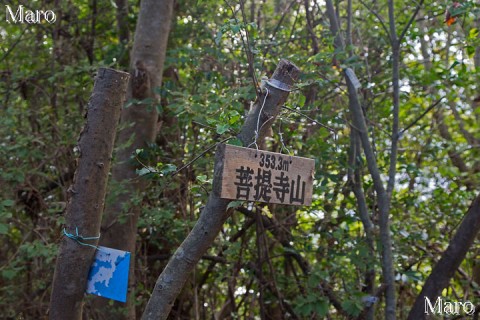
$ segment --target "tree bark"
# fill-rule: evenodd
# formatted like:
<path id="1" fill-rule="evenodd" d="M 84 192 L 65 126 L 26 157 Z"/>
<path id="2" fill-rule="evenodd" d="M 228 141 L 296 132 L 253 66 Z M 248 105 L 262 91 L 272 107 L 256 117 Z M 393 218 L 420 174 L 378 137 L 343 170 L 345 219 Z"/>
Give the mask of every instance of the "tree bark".
<path id="1" fill-rule="evenodd" d="M 471 205 L 468 211 L 447 248 L 427 279 L 420 294 L 416 299 L 414 305 L 409 314 L 408 320 L 417 320 L 426 319 L 425 306 L 425 299 L 429 298 L 432 304 L 441 293 L 443 289 L 447 287 L 451 279 L 465 257 L 477 235 L 480 230 L 480 195 L 478 195 Z"/>
<path id="2" fill-rule="evenodd" d="M 383 282 L 386 286 L 385 295 L 385 319 L 390 320 L 394 320 L 396 316 L 395 279 L 395 272 L 394 268 L 389 216 L 390 210 L 390 198 L 381 179 L 380 173 L 372 146 L 369 139 L 367 126 L 357 93 L 357 89 L 348 75 L 343 71 L 347 86 L 349 97 L 349 108 L 352 115 L 353 126 L 352 130 L 357 130 L 364 152 L 368 169 L 372 178 L 374 187 L 377 194 L 377 200 L 380 216 L 379 222 L 380 236 L 380 246 L 382 257 L 382 268 Z M 344 41 L 339 29 L 335 11 L 332 0 L 326 0 L 327 14 L 330 21 L 330 27 L 332 32 L 335 37 L 334 42 L 335 47 L 345 51 Z M 396 157 L 396 153 L 392 152 L 390 157 Z"/>
<path id="3" fill-rule="evenodd" d="M 111 69 L 101 68 L 98 73 L 86 115 L 87 120 L 78 140 L 79 155 L 78 160 L 78 167 L 75 173 L 73 184 L 69 189 L 69 197 L 65 217 L 65 231 L 74 235 L 78 234 L 84 237 L 93 237 L 99 235 L 102 211 L 104 207 L 105 195 L 117 126 L 119 121 L 121 108 L 124 104 L 129 74 Z M 50 306 L 50 319 L 71 319 L 76 320 L 82 318 L 82 300 L 85 291 L 88 273 L 96 250 L 91 246 L 87 246 L 65 236 L 62 241 L 59 251 L 54 274 Z M 95 246 L 98 240 L 94 239 L 90 240 L 78 240 Z"/>
<path id="4" fill-rule="evenodd" d="M 220 231 L 225 221 L 231 213 L 227 208 L 230 201 L 219 197 L 219 190 L 221 183 L 222 168 L 223 164 L 221 160 L 224 145 L 219 145 L 215 159 L 213 189 L 199 219 L 190 233 L 174 254 L 158 279 L 142 318 L 146 320 L 155 319 L 167 319 L 176 298 L 182 289 L 187 278 L 201 257 L 209 248 Z M 261 94 L 255 103 L 253 110 L 248 116 L 238 136 L 244 146 L 248 146 L 255 142 L 259 143 L 263 140 L 289 94 L 290 93 L 271 86 L 267 83 L 266 87 L 267 91 Z M 272 78 L 291 86 L 299 75 L 299 69 L 289 61 L 281 60 Z"/>
<path id="5" fill-rule="evenodd" d="M 137 222 L 141 212 L 141 205 L 131 200 L 136 199 L 141 202 L 141 192 L 147 188 L 147 181 L 138 177 L 136 173 L 137 164 L 131 159 L 136 149 L 147 148 L 148 144 L 154 142 L 158 129 L 158 113 L 156 107 L 160 102 L 160 96 L 153 90 L 161 86 L 168 39 L 173 12 L 173 0 L 156 1 L 152 0 L 142 0 L 136 28 L 130 66 L 131 79 L 128 90 L 127 99 L 135 99 L 139 102 L 122 110 L 121 122 L 125 128 L 119 134 L 117 145 L 126 147 L 119 150 L 116 155 L 116 160 L 112 172 L 112 177 L 115 183 L 121 186 L 121 192 L 112 203 L 108 204 L 102 225 L 102 236 L 100 240 L 101 245 L 131 252 L 131 258 L 129 280 L 129 296 L 127 300 L 128 313 L 115 311 L 124 304 L 115 303 L 114 308 L 110 308 L 106 299 L 98 298 L 95 302 L 95 309 L 102 313 L 102 318 L 117 319 L 127 318 L 135 320 L 135 310 L 133 292 L 135 281 L 135 247 L 137 231 Z M 150 103 L 141 103 L 148 98 L 152 98 Z M 130 139 L 134 140 L 128 144 Z"/>

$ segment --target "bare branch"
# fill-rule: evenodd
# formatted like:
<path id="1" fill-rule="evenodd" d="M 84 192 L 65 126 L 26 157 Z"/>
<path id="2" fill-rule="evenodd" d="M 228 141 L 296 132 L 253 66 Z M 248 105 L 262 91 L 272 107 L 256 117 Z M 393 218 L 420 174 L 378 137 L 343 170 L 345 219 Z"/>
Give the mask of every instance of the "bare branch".
<path id="1" fill-rule="evenodd" d="M 286 109 L 292 112 L 299 114 L 300 116 L 304 117 L 309 120 L 313 122 L 311 123 L 317 124 L 335 134 L 336 134 L 336 131 L 332 128 L 323 124 L 303 113 L 295 109 L 287 107 L 288 106 L 282 106 L 282 108 Z"/>
<path id="2" fill-rule="evenodd" d="M 181 171 L 190 166 L 200 158 L 202 157 L 211 150 L 216 147 L 220 144 L 227 142 L 227 141 L 232 139 L 235 137 L 230 137 L 226 138 L 217 143 L 213 144 L 208 147 L 194 158 L 193 159 L 171 174 L 171 178 L 172 177 L 176 175 Z"/>
<path id="3" fill-rule="evenodd" d="M 315 33 L 313 29 L 313 23 L 310 11 L 309 10 L 309 2 L 308 0 L 304 0 L 305 12 L 307 23 L 307 29 L 310 35 L 312 41 L 313 53 L 316 54 L 320 51 L 319 50 L 318 40 Z"/>
<path id="4" fill-rule="evenodd" d="M 439 104 L 445 97 L 442 97 L 427 108 L 424 112 L 408 125 L 398 134 L 400 138 L 408 129 L 409 129 L 418 123 L 425 115 Z"/>
<path id="5" fill-rule="evenodd" d="M 423 4 L 423 1 L 425 0 L 420 0 L 420 2 L 417 6 L 415 11 L 411 17 L 407 24 L 404 28 L 401 34 L 398 39 L 398 42 L 401 43 L 411 25 L 415 19 Z"/>
<path id="6" fill-rule="evenodd" d="M 3 61 L 10 55 L 21 40 L 27 29 L 29 29 L 29 25 L 27 24 L 24 28 L 21 33 L 16 40 L 12 45 L 5 53 L 0 59 L 0 63 Z"/>
<path id="7" fill-rule="evenodd" d="M 450 104 L 450 109 L 451 109 L 455 119 L 458 122 L 459 128 L 462 134 L 467 141 L 470 145 L 475 145 L 480 143 L 480 139 L 475 138 L 472 134 L 465 129 L 465 125 L 458 111 L 453 103 Z"/>
<path id="8" fill-rule="evenodd" d="M 383 17 L 374 10 L 366 5 L 362 0 L 359 0 L 360 3 L 371 13 L 375 16 L 386 33 L 389 38 L 391 38 L 390 32 L 389 31 L 383 18 Z"/>
<path id="9" fill-rule="evenodd" d="M 282 15 L 280 19 L 270 37 L 270 40 L 273 41 L 285 18 L 287 14 L 293 6 L 293 5 L 297 3 L 297 0 L 292 0 L 288 6 L 288 7 L 283 10 Z M 265 51 L 264 51 L 263 55 L 265 58 L 268 54 L 272 46 L 272 43 L 271 43 L 269 44 L 268 44 Z M 265 63 L 265 59 L 262 64 L 262 69 Z"/>
<path id="10" fill-rule="evenodd" d="M 241 32 L 240 35 L 244 48 L 247 58 L 248 64 L 248 68 L 252 82 L 256 92 L 257 98 L 260 90 L 258 82 L 256 77 L 254 65 L 254 60 L 250 42 L 249 33 L 247 29 L 247 21 L 244 8 L 244 0 L 240 0 L 240 7 L 244 26 L 245 30 L 246 40 L 244 38 Z M 233 6 L 226 0 L 224 0 L 225 2 L 232 12 L 233 17 L 237 24 L 240 24 L 238 20 Z"/>

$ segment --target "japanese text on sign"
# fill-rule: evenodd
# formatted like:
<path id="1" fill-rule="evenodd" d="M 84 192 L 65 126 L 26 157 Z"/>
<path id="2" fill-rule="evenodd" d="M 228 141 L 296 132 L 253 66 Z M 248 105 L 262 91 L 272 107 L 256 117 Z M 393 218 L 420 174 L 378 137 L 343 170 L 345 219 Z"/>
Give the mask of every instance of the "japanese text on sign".
<path id="1" fill-rule="evenodd" d="M 238 146 L 225 145 L 224 151 L 224 159 L 221 194 L 221 198 L 293 205 L 311 205 L 313 182 L 314 160 L 300 157 L 293 157 L 286 155 L 259 150 L 237 147 Z"/>

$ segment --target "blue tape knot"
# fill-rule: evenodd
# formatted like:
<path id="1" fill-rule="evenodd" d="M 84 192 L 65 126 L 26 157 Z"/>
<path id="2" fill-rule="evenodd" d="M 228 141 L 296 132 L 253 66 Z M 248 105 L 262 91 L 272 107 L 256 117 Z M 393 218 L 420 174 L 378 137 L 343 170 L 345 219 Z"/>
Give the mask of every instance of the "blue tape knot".
<path id="1" fill-rule="evenodd" d="M 78 227 L 76 227 L 76 234 L 73 234 L 66 231 L 66 228 L 63 229 L 63 234 L 69 238 L 77 242 L 78 244 L 95 248 L 95 249 L 100 250 L 99 247 L 91 244 L 85 243 L 84 241 L 99 239 L 100 238 L 100 234 L 99 236 L 91 237 L 86 237 L 79 235 L 78 231 Z"/>

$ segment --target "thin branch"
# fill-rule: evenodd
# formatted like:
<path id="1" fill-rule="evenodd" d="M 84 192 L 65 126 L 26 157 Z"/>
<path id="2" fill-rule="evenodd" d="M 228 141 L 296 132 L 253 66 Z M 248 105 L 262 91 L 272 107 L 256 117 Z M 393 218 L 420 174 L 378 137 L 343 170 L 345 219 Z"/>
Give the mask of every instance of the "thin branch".
<path id="1" fill-rule="evenodd" d="M 325 283 L 322 283 L 318 285 L 319 288 L 327 297 L 336 310 L 344 317 L 347 319 L 349 318 L 349 315 L 344 309 L 341 302 L 336 296 L 332 289 Z"/>
<path id="2" fill-rule="evenodd" d="M 259 219 L 258 223 L 260 228 L 261 234 L 261 240 L 263 240 L 265 248 L 266 249 L 264 253 L 265 255 L 265 259 L 267 262 L 270 274 L 272 278 L 271 280 L 272 286 L 278 299 L 283 314 L 285 314 L 285 307 L 283 303 L 284 299 L 283 296 L 278 288 L 277 282 L 275 276 L 275 272 L 269 255 L 268 244 L 264 225 L 263 224 L 262 219 Z M 257 211 L 257 215 L 262 215 L 262 213 Z"/>
<path id="3" fill-rule="evenodd" d="M 296 113 L 301 116 L 311 121 L 315 124 L 317 124 L 335 134 L 336 132 L 334 129 L 321 123 L 305 114 L 299 111 L 292 108 L 290 108 L 284 105 L 282 108 L 286 109 L 292 112 Z"/>
<path id="4" fill-rule="evenodd" d="M 398 43 L 401 43 L 406 34 L 406 33 L 415 19 L 423 4 L 423 1 L 425 0 L 420 0 L 420 3 L 418 4 L 414 13 L 411 17 L 407 24 L 404 28 L 401 34 L 398 39 Z"/>
<path id="5" fill-rule="evenodd" d="M 249 72 L 256 92 L 257 97 L 260 90 L 258 82 L 255 73 L 253 54 L 251 49 L 250 42 L 249 32 L 248 31 L 245 13 L 243 0 L 240 0 L 240 6 L 244 27 L 245 31 L 246 41 L 245 40 L 242 33 L 240 31 L 240 36 L 247 56 L 247 60 L 249 65 Z M 224 0 L 225 2 L 232 12 L 233 17 L 238 25 L 240 24 L 236 16 L 235 11 L 233 6 L 231 6 L 227 0 Z"/>
<path id="6" fill-rule="evenodd" d="M 419 116 L 407 126 L 398 134 L 399 138 L 409 129 L 418 123 L 423 117 L 440 103 L 445 97 L 441 97 L 440 99 L 435 102 L 430 106 Z"/>
<path id="7" fill-rule="evenodd" d="M 319 51 L 318 40 L 313 29 L 312 17 L 309 11 L 309 4 L 308 0 L 304 0 L 305 12 L 307 23 L 307 29 L 311 37 L 313 50 L 314 52 L 312 53 L 317 54 Z"/>
<path id="8" fill-rule="evenodd" d="M 19 36 L 13 44 L 2 57 L 1 59 L 0 57 L 0 63 L 4 61 L 10 54 L 18 44 L 21 40 L 26 31 L 29 27 L 28 23 L 27 26 L 24 28 Z"/>
<path id="9" fill-rule="evenodd" d="M 282 15 L 280 19 L 270 37 L 270 40 L 273 41 L 285 18 L 287 14 L 293 6 L 296 2 L 297 4 L 297 0 L 292 0 L 294 1 L 291 1 L 288 7 L 283 10 Z M 268 44 L 264 53 L 263 54 L 263 55 L 265 58 L 268 54 L 272 46 L 271 42 L 270 44 Z M 265 60 L 264 59 L 262 66 L 262 70 L 265 63 Z"/>
<path id="10" fill-rule="evenodd" d="M 395 184 L 396 165 L 397 159 L 398 145 L 399 119 L 400 79 L 399 62 L 400 64 L 400 43 L 397 37 L 396 31 L 395 20 L 394 4 L 393 0 L 388 0 L 388 10 L 390 31 L 392 52 L 392 66 L 393 108 L 393 121 L 391 138 L 392 136 L 389 169 L 388 173 L 387 194 L 390 200 Z"/>
<path id="11" fill-rule="evenodd" d="M 358 214 L 364 227 L 366 241 L 371 261 L 376 257 L 375 249 L 375 238 L 374 227 L 369 214 L 365 196 L 362 185 L 361 166 L 356 162 L 361 153 L 360 138 L 358 131 L 352 129 L 350 133 L 351 145 L 349 152 L 349 165 L 348 174 L 353 186 L 353 191 L 357 201 Z M 375 277 L 375 263 L 369 263 L 365 269 L 365 292 L 370 295 L 374 295 Z M 374 319 L 375 307 L 373 304 L 365 313 L 366 319 Z"/>
<path id="12" fill-rule="evenodd" d="M 352 35 L 352 0 L 348 0 L 347 7 L 347 19 L 346 38 L 346 42 L 348 48 L 348 46 L 352 47 L 353 46 Z M 350 48 L 350 55 L 353 56 L 353 48 Z"/>
<path id="13" fill-rule="evenodd" d="M 224 143 L 236 137 L 228 137 L 212 145 L 207 148 L 194 158 L 193 159 L 171 174 L 171 177 L 173 177 L 179 173 L 181 171 L 190 166 L 200 158 L 210 151 L 211 150 L 216 147 L 220 144 Z"/>
<path id="14" fill-rule="evenodd" d="M 293 39 L 294 38 L 292 38 L 295 32 L 295 28 L 299 17 L 300 16 L 299 11 L 300 13 L 300 6 L 299 6 L 296 11 L 297 15 L 296 13 L 295 18 L 292 24 L 292 26 L 288 37 L 288 41 L 287 41 L 285 46 L 286 48 L 289 44 Z"/>
<path id="15" fill-rule="evenodd" d="M 465 129 L 464 121 L 462 120 L 460 115 L 454 104 L 453 103 L 449 105 L 451 109 L 455 119 L 458 123 L 459 128 L 462 134 L 467 141 L 470 145 L 475 145 L 479 143 L 480 143 L 480 140 L 475 138 L 472 134 Z"/>
<path id="16" fill-rule="evenodd" d="M 370 8 L 361 0 L 358 1 L 371 13 L 375 16 L 386 33 L 389 38 L 391 38 L 390 32 L 386 26 L 384 19 L 374 10 Z"/>

